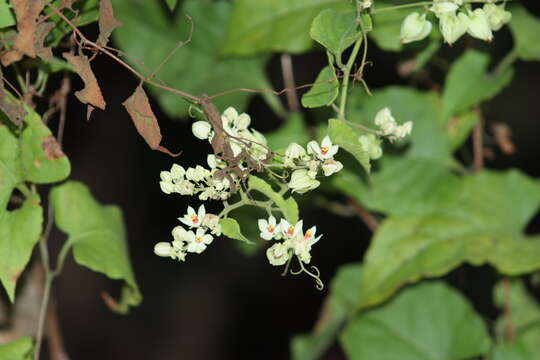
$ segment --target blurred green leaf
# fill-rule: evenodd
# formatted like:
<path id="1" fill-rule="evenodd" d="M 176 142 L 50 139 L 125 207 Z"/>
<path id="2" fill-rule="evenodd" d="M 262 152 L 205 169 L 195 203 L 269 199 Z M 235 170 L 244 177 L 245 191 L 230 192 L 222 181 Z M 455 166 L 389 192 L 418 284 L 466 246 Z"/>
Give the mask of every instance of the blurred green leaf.
<path id="1" fill-rule="evenodd" d="M 298 222 L 298 218 L 299 214 L 298 206 L 295 200 L 291 197 L 284 199 L 282 195 L 277 192 L 273 190 L 270 184 L 259 178 L 254 176 L 250 176 L 248 181 L 248 185 L 249 189 L 257 191 L 261 193 L 273 201 L 280 209 L 283 215 L 288 222 L 293 223 Z"/>
<path id="2" fill-rule="evenodd" d="M 447 76 L 442 98 L 443 102 L 443 109 L 442 114 L 445 119 L 469 109 L 472 107 L 492 98 L 500 92 L 504 87 L 508 85 L 513 76 L 513 70 L 509 68 L 499 75 L 488 74 L 487 69 L 490 59 L 488 55 L 472 50 L 471 49 L 454 62 Z"/>
<path id="3" fill-rule="evenodd" d="M 166 13 L 158 1 L 148 1 L 118 0 L 114 2 L 117 17 L 125 24 L 113 32 L 113 37 L 121 49 L 133 58 L 144 62 L 144 67 L 138 62 L 133 62 L 134 66 L 148 76 L 166 58 L 179 42 L 186 40 L 189 36 L 191 24 L 185 15 L 191 16 L 195 27 L 191 42 L 178 49 L 157 75 L 166 81 L 168 85 L 198 96 L 204 93 L 212 95 L 237 88 L 272 88 L 265 77 L 264 70 L 265 57 L 233 58 L 220 58 L 218 52 L 224 41 L 223 29 L 229 21 L 232 6 L 226 2 L 215 2 L 208 0 L 190 0 L 182 2 L 182 11 L 174 12 L 174 19 L 170 19 L 170 13 Z M 149 89 L 168 116 L 178 117 L 187 115 L 189 105 L 176 94 L 150 86 Z M 248 99 L 252 94 L 245 92 L 235 92 L 212 100 L 218 108 L 224 109 L 231 105 L 242 111 L 246 105 Z"/>
<path id="4" fill-rule="evenodd" d="M 11 6 L 8 4 L 7 0 L 0 0 L 0 28 L 3 28 L 15 25 L 16 21 L 14 16 L 11 10 Z"/>
<path id="5" fill-rule="evenodd" d="M 28 337 L 22 337 L 14 341 L 4 344 L 0 344 L 0 359 L 5 360 L 33 360 L 33 342 L 31 337 L 27 336 Z"/>
<path id="6" fill-rule="evenodd" d="M 12 133 L 6 125 L 0 121 L 0 217 L 3 213 L 11 196 L 13 189 L 24 180 L 20 162 L 20 158 L 19 143 L 17 138 Z M 1 116 L 4 114 L 0 112 Z"/>
<path id="7" fill-rule="evenodd" d="M 305 125 L 303 117 L 300 113 L 291 113 L 281 126 L 275 131 L 265 134 L 267 141 L 267 145 L 271 148 L 278 151 L 286 149 L 290 143 L 295 142 L 303 146 L 310 140 L 305 130 Z"/>
<path id="8" fill-rule="evenodd" d="M 122 291 L 120 302 L 116 303 L 110 298 L 108 304 L 112 309 L 120 313 L 127 313 L 130 307 L 138 305 L 142 298 L 133 273 L 130 262 L 121 210 L 115 206 L 102 206 L 94 198 L 86 186 L 81 183 L 73 181 L 69 181 L 56 187 L 51 191 L 51 198 L 54 208 L 56 226 L 69 235 L 67 241 L 72 245 L 75 261 L 79 264 L 101 273 L 112 279 L 125 280 L 125 285 Z"/>
<path id="9" fill-rule="evenodd" d="M 329 65 L 321 70 L 316 79 L 313 85 L 308 92 L 303 95 L 301 101 L 303 106 L 309 108 L 315 108 L 325 106 L 332 104 L 337 97 L 339 92 L 339 83 L 333 66 Z"/>
<path id="10" fill-rule="evenodd" d="M 298 53 L 306 51 L 313 45 L 309 35 L 309 30 L 313 20 L 318 13 L 325 9 L 346 10 L 355 9 L 349 2 L 341 0 L 235 0 L 231 18 L 226 30 L 226 35 L 222 49 L 223 54 L 250 55 L 265 52 L 283 52 Z"/>
<path id="11" fill-rule="evenodd" d="M 42 231 L 43 215 L 39 195 L 35 194 L 27 197 L 22 206 L 16 210 L 10 211 L 4 211 L 0 213 L 0 254 L 2 254 L 2 260 L 0 263 L 0 278 L 10 300 L 14 302 L 16 283 L 27 264 L 30 259 L 34 246 L 39 240 Z"/>
<path id="12" fill-rule="evenodd" d="M 381 359 L 388 360 L 431 360 L 435 359 L 456 360 L 466 359 L 481 355 L 488 350 L 491 342 L 485 325 L 469 303 L 460 293 L 441 282 L 425 283 L 406 289 L 388 303 L 378 308 L 357 315 L 343 332 L 340 340 L 349 360 Z"/>
<path id="13" fill-rule="evenodd" d="M 292 339 L 291 344 L 292 360 L 318 360 L 324 353 L 334 342 L 347 319 L 355 312 L 358 295 L 360 291 L 361 265 L 357 264 L 347 264 L 340 267 L 331 284 L 331 292 L 324 302 L 317 322 L 311 333 L 298 335 Z"/>
<path id="14" fill-rule="evenodd" d="M 69 160 L 62 151 L 56 139 L 52 134 L 50 130 L 43 122 L 39 115 L 30 108 L 26 108 L 27 114 L 24 121 L 27 126 L 22 133 L 20 146 L 22 167 L 26 180 L 38 184 L 49 183 L 61 181 L 68 177 L 71 170 L 71 166 Z"/>
<path id="15" fill-rule="evenodd" d="M 339 59 L 343 51 L 354 43 L 358 36 L 356 29 L 356 12 L 352 11 L 346 12 L 340 12 L 333 9 L 327 9 L 320 12 L 314 19 L 310 29 L 310 37 L 319 43 L 331 52 Z"/>
<path id="16" fill-rule="evenodd" d="M 500 360 L 507 360 L 520 359 L 535 360 L 540 360 L 540 307 L 534 297 L 528 294 L 524 284 L 521 280 L 517 279 L 508 280 L 508 288 L 504 289 L 506 285 L 501 281 L 494 289 L 494 302 L 499 308 L 504 309 L 506 300 L 508 298 L 508 305 L 511 316 L 511 325 L 515 343 L 520 345 L 518 350 L 513 347 L 505 350 L 501 349 Z M 502 313 L 498 319 L 495 328 L 497 338 L 501 344 L 509 340 L 505 337 L 509 319 L 506 313 Z M 529 357 L 525 357 L 528 353 Z"/>
<path id="17" fill-rule="evenodd" d="M 240 227 L 238 223 L 235 219 L 231 218 L 225 218 L 220 220 L 220 224 L 222 229 L 222 233 L 229 238 L 238 240 L 250 243 L 251 241 L 246 238 L 242 233 Z"/>
<path id="18" fill-rule="evenodd" d="M 177 0 L 165 0 L 167 5 L 172 12 L 176 7 L 177 5 Z"/>
<path id="19" fill-rule="evenodd" d="M 517 3 L 512 5 L 511 9 L 512 17 L 510 24 L 510 28 L 515 42 L 514 48 L 521 60 L 529 61 L 540 60 L 540 44 L 538 41 L 538 35 L 540 32 L 540 19 L 530 14 L 523 5 Z"/>
<path id="20" fill-rule="evenodd" d="M 364 307 L 377 304 L 389 297 L 398 287 L 425 277 L 441 276 L 464 262 L 468 262 L 474 265 L 490 264 L 503 274 L 516 275 L 540 269 L 540 237 L 530 237 L 523 235 L 523 229 L 540 205 L 540 183 L 517 171 L 497 172 L 483 171 L 461 179 L 460 194 L 453 195 L 454 200 L 445 204 L 445 195 L 439 207 L 432 206 L 431 211 L 419 214 L 408 214 L 391 216 L 384 221 L 375 236 L 365 257 L 362 293 L 359 306 Z M 407 198 L 412 209 L 422 209 L 421 205 L 412 203 L 412 198 Z M 448 187 L 448 181 L 440 181 L 440 187 Z M 432 192 L 444 194 L 445 190 L 439 189 Z M 431 192 L 426 194 L 424 199 L 431 196 Z"/>
<path id="21" fill-rule="evenodd" d="M 353 155 L 356 159 L 369 174 L 370 171 L 370 159 L 366 151 L 365 152 L 358 140 L 359 134 L 352 128 L 341 120 L 333 119 L 329 119 L 328 124 L 328 134 L 333 142 L 341 147 L 348 152 Z"/>
<path id="22" fill-rule="evenodd" d="M 490 359 L 493 360 L 534 360 L 534 358 L 526 352 L 520 344 L 511 344 L 506 345 L 499 345 L 495 346 L 492 352 Z"/>
<path id="23" fill-rule="evenodd" d="M 403 47 L 400 40 L 401 25 L 406 16 L 414 11 L 410 9 L 396 9 L 391 11 L 376 12 L 372 15 L 373 23 L 373 30 L 369 33 L 370 37 L 374 40 L 378 47 L 386 51 L 401 51 Z M 395 5 L 390 3 L 377 0 L 374 5 L 376 10 Z"/>

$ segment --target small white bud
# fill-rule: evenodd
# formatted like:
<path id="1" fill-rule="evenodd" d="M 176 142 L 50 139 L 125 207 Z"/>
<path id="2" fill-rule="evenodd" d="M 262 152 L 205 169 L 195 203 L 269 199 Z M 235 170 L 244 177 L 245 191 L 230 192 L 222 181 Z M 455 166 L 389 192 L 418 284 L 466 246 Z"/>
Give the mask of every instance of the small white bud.
<path id="1" fill-rule="evenodd" d="M 209 136 L 211 131 L 211 126 L 208 122 L 204 121 L 198 121 L 192 124 L 192 131 L 195 137 L 199 139 L 204 140 L 208 139 Z"/>
<path id="2" fill-rule="evenodd" d="M 304 193 L 310 190 L 314 189 L 320 185 L 320 182 L 314 179 L 311 175 L 308 170 L 304 169 L 300 169 L 294 171 L 288 184 L 288 186 L 293 192 Z"/>
<path id="3" fill-rule="evenodd" d="M 162 257 L 169 257 L 171 256 L 172 248 L 171 244 L 167 242 L 160 242 L 155 245 L 154 249 L 154 253 L 159 256 Z"/>
<path id="4" fill-rule="evenodd" d="M 382 156 L 382 152 L 381 141 L 373 134 L 368 134 L 362 135 L 358 138 L 359 143 L 362 148 L 368 155 L 370 159 L 376 160 Z"/>
<path id="5" fill-rule="evenodd" d="M 325 176 L 330 176 L 335 173 L 339 172 L 343 168 L 343 164 L 341 162 L 331 159 L 323 162 L 322 167 Z"/>
<path id="6" fill-rule="evenodd" d="M 511 20 L 512 16 L 510 12 L 505 10 L 504 4 L 499 6 L 497 5 L 488 3 L 484 5 L 483 9 L 489 21 L 491 29 L 494 31 L 498 31 L 500 28 Z"/>
<path id="7" fill-rule="evenodd" d="M 177 181 L 183 178 L 185 174 L 185 169 L 181 166 L 177 164 L 173 164 L 171 168 L 171 169 L 170 173 L 173 180 Z"/>
<path id="8" fill-rule="evenodd" d="M 421 15 L 417 12 L 413 12 L 406 17 L 402 24 L 401 29 L 400 37 L 403 44 L 421 40 L 428 36 L 432 29 L 432 24 L 426 18 L 426 14 Z"/>
<path id="9" fill-rule="evenodd" d="M 175 189 L 175 185 L 171 182 L 161 181 L 160 183 L 160 187 L 163 192 L 167 194 L 173 193 Z"/>
<path id="10" fill-rule="evenodd" d="M 454 13 L 447 13 L 442 15 L 439 19 L 439 25 L 441 33 L 446 43 L 451 45 L 457 41 L 460 37 L 464 35 L 467 30 L 468 26 L 468 19 L 466 14 L 460 13 L 456 14 Z"/>
<path id="11" fill-rule="evenodd" d="M 398 126 L 395 131 L 394 134 L 397 138 L 404 138 L 411 133 L 413 125 L 414 124 L 410 121 L 408 121 L 402 125 Z"/>
<path id="12" fill-rule="evenodd" d="M 288 250 L 287 247 L 280 243 L 276 243 L 267 250 L 266 254 L 270 264 L 274 266 L 278 266 L 283 265 L 286 263 L 289 258 Z"/>
<path id="13" fill-rule="evenodd" d="M 285 156 L 291 159 L 297 159 L 305 155 L 306 151 L 303 147 L 296 143 L 291 143 L 287 148 L 285 154 Z"/>
<path id="14" fill-rule="evenodd" d="M 444 14 L 450 13 L 454 13 L 458 8 L 458 4 L 455 3 L 451 1 L 436 1 L 430 9 L 433 13 L 434 12 L 437 17 L 439 17 Z"/>
<path id="15" fill-rule="evenodd" d="M 467 32 L 472 36 L 479 39 L 486 41 L 492 41 L 493 37 L 490 22 L 486 14 L 482 8 L 478 8 L 468 14 L 468 23 Z"/>
<path id="16" fill-rule="evenodd" d="M 235 127 L 239 130 L 246 130 L 249 126 L 251 122 L 251 119 L 249 115 L 245 113 L 241 113 L 235 120 L 234 123 Z"/>
<path id="17" fill-rule="evenodd" d="M 393 134 L 397 125 L 397 124 L 389 108 L 383 108 L 376 114 L 374 122 L 381 128 L 382 135 L 387 136 Z"/>
<path id="18" fill-rule="evenodd" d="M 167 182 L 172 182 L 172 177 L 170 172 L 166 171 L 161 171 L 160 173 L 160 177 L 162 181 Z"/>

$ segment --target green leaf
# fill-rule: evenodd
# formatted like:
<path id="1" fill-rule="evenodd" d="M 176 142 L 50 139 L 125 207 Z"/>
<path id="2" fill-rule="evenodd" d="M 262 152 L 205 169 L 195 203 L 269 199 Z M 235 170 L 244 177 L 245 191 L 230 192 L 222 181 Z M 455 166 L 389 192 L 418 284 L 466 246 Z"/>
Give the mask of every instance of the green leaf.
<path id="1" fill-rule="evenodd" d="M 39 240 L 42 229 L 43 217 L 42 209 L 39 196 L 35 194 L 26 198 L 22 206 L 14 211 L 5 211 L 0 213 L 0 253 L 2 257 L 0 264 L 0 279 L 8 295 L 9 299 L 13 302 L 15 297 L 15 291 L 16 283 L 27 264 L 30 259 L 34 246 Z"/>
<path id="2" fill-rule="evenodd" d="M 122 313 L 127 313 L 130 306 L 135 306 L 139 304 L 142 298 L 131 267 L 127 246 L 124 226 L 121 211 L 117 206 L 102 206 L 94 199 L 86 186 L 81 183 L 73 181 L 69 181 L 56 187 L 51 191 L 51 200 L 53 204 L 56 225 L 69 236 L 67 241 L 72 245 L 75 262 L 107 276 L 112 279 L 119 279 L 125 281 L 120 301 L 117 305 L 112 300 L 107 303 L 116 311 Z"/>
<path id="3" fill-rule="evenodd" d="M 540 269 L 540 237 L 530 237 L 523 235 L 523 229 L 540 206 L 540 183 L 515 170 L 502 173 L 484 171 L 461 179 L 459 194 L 450 196 L 455 200 L 447 203 L 443 201 L 437 209 L 433 203 L 431 211 L 414 215 L 414 213 L 391 216 L 384 221 L 375 236 L 365 257 L 362 295 L 359 305 L 365 307 L 379 303 L 387 298 L 400 286 L 423 278 L 441 276 L 466 261 L 474 265 L 490 264 L 503 274 L 516 275 Z M 412 209 L 422 209 L 421 205 L 415 204 L 408 198 Z M 448 187 L 448 180 L 440 181 L 440 187 Z M 445 194 L 443 189 L 433 189 L 434 193 Z M 417 198 L 418 203 L 432 194 L 426 193 L 422 199 Z"/>
<path id="4" fill-rule="evenodd" d="M 31 337 L 22 337 L 14 341 L 4 344 L 0 344 L 0 359 L 5 360 L 33 360 L 33 343 Z"/>
<path id="5" fill-rule="evenodd" d="M 406 16 L 410 14 L 413 10 L 409 9 L 396 9 L 391 11 L 376 12 L 373 16 L 373 30 L 369 33 L 370 37 L 374 40 L 378 47 L 386 51 L 401 51 L 403 47 L 400 40 L 401 25 Z M 388 7 L 395 4 L 384 2 L 377 0 L 374 5 L 378 9 Z"/>
<path id="6" fill-rule="evenodd" d="M 394 157 L 386 156 L 381 163 L 381 170 L 372 174 L 369 185 L 365 184 L 359 176 L 348 170 L 343 170 L 333 178 L 334 185 L 340 190 L 353 198 L 372 211 L 380 212 L 389 215 L 405 216 L 425 214 L 451 204 L 460 196 L 462 183 L 456 174 L 451 173 L 449 167 L 439 161 L 425 158 L 401 157 Z"/>
<path id="7" fill-rule="evenodd" d="M 74 2 L 71 6 L 74 11 L 65 11 L 64 15 L 74 22 L 79 27 L 81 27 L 97 21 L 99 17 L 99 0 L 82 0 Z M 56 25 L 48 34 L 46 42 L 47 46 L 57 46 L 66 35 L 72 33 L 73 28 L 57 15 L 55 15 L 47 5 L 44 9 L 45 14 L 51 14 L 50 21 L 54 22 Z M 55 0 L 52 4 L 59 9 L 61 1 Z M 117 1 L 113 1 L 115 5 Z"/>
<path id="8" fill-rule="evenodd" d="M 460 293 L 441 282 L 422 284 L 406 289 L 390 302 L 378 308 L 363 313 L 355 317 L 345 330 L 341 337 L 341 342 L 349 360 L 381 359 L 388 360 L 430 360 L 435 359 L 458 360 L 471 358 L 482 354 L 488 350 L 491 342 L 485 325 L 469 303 Z"/>
<path id="9" fill-rule="evenodd" d="M 291 351 L 293 360 L 318 360 L 332 344 L 337 337 L 347 319 L 355 312 L 356 308 L 357 298 L 360 291 L 361 265 L 357 264 L 347 264 L 340 267 L 331 284 L 331 293 L 324 301 L 319 318 L 312 332 L 308 334 L 296 335 L 291 342 Z"/>
<path id="10" fill-rule="evenodd" d="M 273 201 L 280 209 L 282 213 L 286 220 L 290 223 L 294 223 L 298 222 L 299 213 L 298 209 L 298 205 L 292 197 L 285 199 L 278 192 L 274 191 L 270 185 L 263 180 L 259 178 L 254 176 L 250 176 L 248 182 L 248 187 L 252 190 L 258 191 Z"/>
<path id="11" fill-rule="evenodd" d="M 329 65 L 322 69 L 316 79 L 314 84 L 307 93 L 302 96 L 302 106 L 309 108 L 313 108 L 325 106 L 332 104 L 337 97 L 339 92 L 339 83 L 333 66 Z"/>
<path id="12" fill-rule="evenodd" d="M 167 5 L 172 12 L 176 7 L 177 5 L 177 0 L 165 0 Z"/>
<path id="13" fill-rule="evenodd" d="M 511 10 L 512 16 L 510 24 L 510 29 L 514 38 L 515 43 L 514 48 L 519 58 L 526 61 L 531 61 L 540 60 L 540 44 L 538 41 L 538 33 L 540 33 L 540 19 L 528 12 L 525 7 L 519 4 L 512 4 Z"/>
<path id="14" fill-rule="evenodd" d="M 480 115 L 477 111 L 473 111 L 455 116 L 448 119 L 446 130 L 446 135 L 449 145 L 450 149 L 453 151 L 460 148 L 464 144 L 475 125 L 480 119 Z"/>
<path id="15" fill-rule="evenodd" d="M 506 299 L 508 299 L 508 305 L 511 316 L 511 324 L 514 340 L 519 346 L 519 350 L 512 347 L 508 349 L 500 349 L 500 360 L 511 360 L 515 359 L 540 360 L 540 307 L 534 297 L 528 294 L 525 286 L 521 280 L 517 279 L 509 280 L 508 287 L 501 281 L 495 288 L 494 293 L 494 300 L 496 305 L 501 309 L 505 308 Z M 495 327 L 497 339 L 502 343 L 509 340 L 505 337 L 509 319 L 506 313 L 502 313 L 496 323 Z M 528 353 L 530 357 L 525 357 Z"/>
<path id="16" fill-rule="evenodd" d="M 0 0 L 0 28 L 3 28 L 15 25 L 16 21 L 14 16 L 11 10 L 11 8 L 7 1 L 8 0 Z"/>
<path id="17" fill-rule="evenodd" d="M 520 344 L 511 344 L 513 345 L 507 344 L 509 345 L 497 345 L 493 350 L 490 359 L 493 360 L 535 360 L 532 356 L 526 352 Z"/>
<path id="18" fill-rule="evenodd" d="M 132 58 L 144 61 L 144 67 L 138 62 L 132 63 L 137 69 L 148 75 L 166 58 L 179 42 L 187 40 L 190 30 L 191 24 L 186 17 L 187 13 L 192 17 L 195 28 L 191 41 L 178 49 L 157 75 L 166 81 L 168 85 L 195 95 L 207 94 L 211 95 L 237 88 L 272 88 L 264 74 L 265 57 L 233 58 L 221 58 L 218 52 L 224 41 L 223 29 L 229 21 L 232 6 L 227 2 L 217 2 L 206 0 L 190 0 L 182 2 L 182 11 L 177 11 L 172 15 L 163 11 L 161 4 L 157 1 L 116 0 L 114 3 L 117 16 L 125 25 L 114 31 L 113 37 L 120 48 Z M 173 93 L 153 87 L 148 87 L 152 94 L 166 113 L 171 117 L 187 116 L 189 104 Z M 235 92 L 226 96 L 218 97 L 213 100 L 218 108 L 223 109 L 233 106 L 240 110 L 244 109 L 251 94 L 246 92 Z"/>
<path id="19" fill-rule="evenodd" d="M 310 30 L 310 37 L 319 43 L 331 52 L 338 58 L 340 58 L 343 51 L 354 43 L 359 35 L 356 30 L 356 12 L 339 12 L 332 9 L 327 9 L 322 11 L 321 11 L 313 21 Z"/>
<path id="20" fill-rule="evenodd" d="M 25 119 L 26 127 L 22 133 L 21 142 L 21 159 L 22 167 L 26 180 L 38 184 L 57 182 L 61 181 L 68 177 L 71 170 L 71 166 L 69 160 L 60 148 L 60 146 L 48 127 L 43 122 L 39 116 L 31 108 L 26 108 L 27 115 Z"/>
<path id="21" fill-rule="evenodd" d="M 329 119 L 328 124 L 328 134 L 333 142 L 352 154 L 368 173 L 370 172 L 370 160 L 368 154 L 363 149 L 358 140 L 359 135 L 350 126 L 339 120 L 335 119 Z"/>
<path id="22" fill-rule="evenodd" d="M 345 1 L 339 0 L 236 0 L 234 4 L 232 15 L 226 30 L 226 35 L 222 49 L 223 54 L 250 55 L 263 52 L 281 52 L 298 53 L 306 51 L 313 45 L 309 35 L 310 25 L 317 14 L 323 10 L 329 8 L 338 10 L 353 9 L 352 5 Z"/>
<path id="23" fill-rule="evenodd" d="M 443 118 L 447 119 L 452 116 L 467 110 L 474 106 L 492 98 L 500 92 L 511 80 L 513 76 L 513 70 L 509 68 L 499 75 L 488 74 L 487 69 L 490 59 L 488 55 L 472 50 L 467 52 L 454 62 L 447 76 L 443 93 Z"/>
<path id="24" fill-rule="evenodd" d="M 0 121 L 0 216 L 3 214 L 14 188 L 23 181 L 23 176 L 20 164 L 20 155 L 18 139 L 12 134 L 8 127 Z"/>
<path id="25" fill-rule="evenodd" d="M 231 218 L 225 218 L 220 220 L 220 224 L 222 229 L 222 233 L 226 236 L 230 238 L 242 241 L 249 243 L 251 243 L 251 241 L 246 238 L 241 232 L 240 227 L 238 223 L 235 219 Z"/>
<path id="26" fill-rule="evenodd" d="M 284 124 L 276 130 L 265 135 L 267 140 L 267 145 L 276 151 L 285 150 L 291 142 L 295 142 L 301 145 L 305 145 L 310 139 L 306 133 L 304 119 L 300 113 L 292 113 L 284 122 Z"/>

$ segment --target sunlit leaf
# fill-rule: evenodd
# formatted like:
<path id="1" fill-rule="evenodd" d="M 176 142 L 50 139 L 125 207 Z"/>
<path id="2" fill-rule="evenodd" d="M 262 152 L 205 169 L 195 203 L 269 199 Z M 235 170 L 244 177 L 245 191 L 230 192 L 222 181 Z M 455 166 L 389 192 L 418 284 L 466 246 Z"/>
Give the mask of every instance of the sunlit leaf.
<path id="1" fill-rule="evenodd" d="M 14 17 L 12 12 L 11 11 L 10 6 L 7 0 L 0 0 L 0 28 L 3 28 L 15 25 L 15 17 Z"/>
<path id="2" fill-rule="evenodd" d="M 223 235 L 224 235 L 232 239 L 234 239 L 246 242 L 252 242 L 246 238 L 242 233 L 240 227 L 240 226 L 236 220 L 232 218 L 223 218 L 225 219 L 221 219 L 219 223 L 221 227 Z"/>
<path id="3" fill-rule="evenodd" d="M 310 33 L 311 37 L 331 52 L 337 57 L 340 57 L 342 52 L 351 45 L 353 44 L 358 36 L 356 29 L 356 12 L 339 12 L 331 9 L 324 10 L 315 17 L 311 26 Z"/>
<path id="4" fill-rule="evenodd" d="M 420 284 L 411 288 L 407 288 L 388 303 L 378 308 L 364 312 L 356 316 L 347 327 L 341 337 L 341 342 L 349 360 L 381 359 L 388 360 L 431 360 L 435 359 L 456 360 L 468 359 L 483 354 L 489 349 L 491 341 L 485 325 L 481 317 L 475 313 L 474 309 L 460 293 L 441 282 Z"/>
<path id="5" fill-rule="evenodd" d="M 108 305 L 118 312 L 127 313 L 130 307 L 138 305 L 142 299 L 130 263 L 122 215 L 120 209 L 115 206 L 102 206 L 94 198 L 86 186 L 78 182 L 70 181 L 53 188 L 50 199 L 53 203 L 56 226 L 69 235 L 67 242 L 71 244 L 75 261 L 81 265 L 103 274 L 112 279 L 118 279 L 126 281 L 118 304 L 108 296 Z"/>
<path id="6" fill-rule="evenodd" d="M 14 341 L 4 344 L 0 344 L 0 359 L 5 360 L 31 360 L 34 358 L 33 353 L 34 349 L 33 342 L 31 337 L 22 337 Z"/>
<path id="7" fill-rule="evenodd" d="M 325 106 L 332 104 L 337 97 L 339 92 L 339 84 L 334 67 L 329 65 L 323 68 L 320 72 L 310 90 L 302 96 L 302 106 L 309 108 L 313 108 Z"/>

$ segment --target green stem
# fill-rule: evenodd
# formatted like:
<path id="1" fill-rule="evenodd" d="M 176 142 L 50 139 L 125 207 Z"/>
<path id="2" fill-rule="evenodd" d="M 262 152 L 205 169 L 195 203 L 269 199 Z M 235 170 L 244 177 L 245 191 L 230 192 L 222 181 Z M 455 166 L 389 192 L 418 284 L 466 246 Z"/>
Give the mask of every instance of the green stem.
<path id="1" fill-rule="evenodd" d="M 350 73 L 356 57 L 360 48 L 361 43 L 363 42 L 363 36 L 360 36 L 356 41 L 353 48 L 350 56 L 345 66 L 346 67 L 342 69 L 343 73 L 343 81 L 341 91 L 341 96 L 339 109 L 339 113 L 338 115 L 339 119 L 344 120 L 345 116 L 345 109 L 347 98 L 347 94 L 349 82 Z"/>
<path id="2" fill-rule="evenodd" d="M 35 347 L 34 360 L 39 360 L 40 353 L 44 332 L 44 328 L 46 315 L 48 307 L 54 275 L 47 271 L 45 277 L 44 291 L 40 307 L 40 312 L 39 316 Z"/>
<path id="3" fill-rule="evenodd" d="M 492 76 L 497 76 L 504 72 L 506 70 L 517 60 L 518 56 L 517 52 L 514 47 L 509 53 L 508 52 L 505 56 L 498 64 L 495 68 L 492 73 Z"/>

